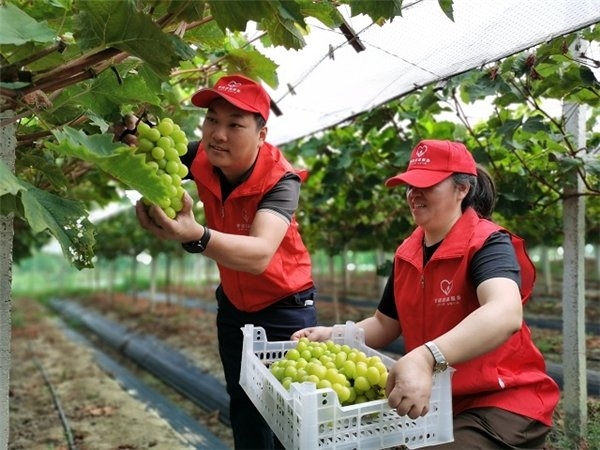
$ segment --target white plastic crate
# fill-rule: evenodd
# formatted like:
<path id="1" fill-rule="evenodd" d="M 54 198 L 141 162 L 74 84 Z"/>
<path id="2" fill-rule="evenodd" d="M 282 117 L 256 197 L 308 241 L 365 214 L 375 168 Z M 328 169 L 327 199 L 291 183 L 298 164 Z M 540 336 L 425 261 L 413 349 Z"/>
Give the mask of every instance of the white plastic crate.
<path id="1" fill-rule="evenodd" d="M 244 339 L 240 383 L 255 405 L 287 450 L 342 449 L 380 449 L 404 445 L 411 449 L 453 441 L 451 386 L 452 369 L 435 375 L 429 411 L 425 416 L 414 419 L 399 415 L 388 404 L 386 399 L 378 400 L 342 407 L 335 392 L 330 388 L 317 389 L 314 383 L 292 383 L 288 392 L 269 370 L 270 363 L 283 358 L 288 349 L 296 347 L 297 341 L 283 341 L 269 342 L 263 328 L 246 325 L 242 328 Z M 331 341 L 361 349 L 369 356 L 378 355 L 389 369 L 395 360 L 364 345 L 364 331 L 348 321 L 345 325 L 334 325 Z"/>

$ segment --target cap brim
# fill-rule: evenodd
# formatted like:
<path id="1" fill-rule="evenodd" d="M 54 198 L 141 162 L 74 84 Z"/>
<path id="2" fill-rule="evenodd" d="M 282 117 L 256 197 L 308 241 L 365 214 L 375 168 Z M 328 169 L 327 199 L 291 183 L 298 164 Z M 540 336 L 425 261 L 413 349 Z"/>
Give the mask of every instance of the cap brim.
<path id="1" fill-rule="evenodd" d="M 209 88 L 205 89 L 202 89 L 192 96 L 191 101 L 193 105 L 200 107 L 205 108 L 209 107 L 214 100 L 218 98 L 222 98 L 233 105 L 245 111 L 256 113 L 261 113 L 258 109 L 229 96 L 228 96 Z"/>
<path id="2" fill-rule="evenodd" d="M 390 178 L 385 182 L 385 186 L 392 187 L 402 184 L 407 184 L 419 188 L 427 188 L 439 183 L 452 175 L 452 172 L 436 171 L 414 169 Z"/>

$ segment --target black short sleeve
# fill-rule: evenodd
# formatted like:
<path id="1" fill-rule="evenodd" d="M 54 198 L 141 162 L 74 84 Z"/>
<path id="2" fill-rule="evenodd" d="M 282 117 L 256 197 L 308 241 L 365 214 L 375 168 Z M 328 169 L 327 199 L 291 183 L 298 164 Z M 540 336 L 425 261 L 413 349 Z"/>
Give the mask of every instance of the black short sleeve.
<path id="1" fill-rule="evenodd" d="M 270 210 L 281 216 L 290 222 L 293 215 L 298 207 L 301 182 L 299 175 L 290 172 L 285 174 L 272 189 L 265 194 L 258 207 L 258 210 Z"/>
<path id="2" fill-rule="evenodd" d="M 190 141 L 188 144 L 188 149 L 186 153 L 180 157 L 181 163 L 185 165 L 188 169 L 191 169 L 191 166 L 197 152 L 199 144 L 199 141 Z M 189 170 L 187 175 L 183 178 L 193 180 L 193 176 L 190 170 Z"/>
<path id="3" fill-rule="evenodd" d="M 392 270 L 390 276 L 389 276 L 385 285 L 384 290 L 377 309 L 383 314 L 394 319 L 398 320 L 398 314 L 396 308 L 394 297 L 394 264 L 392 264 Z"/>
<path id="4" fill-rule="evenodd" d="M 473 284 L 477 288 L 482 282 L 492 278 L 500 277 L 512 279 L 520 287 L 521 282 L 520 275 L 520 268 L 512 242 L 510 234 L 503 232 L 495 232 L 489 236 L 484 245 L 474 256 L 471 262 L 470 273 Z"/>

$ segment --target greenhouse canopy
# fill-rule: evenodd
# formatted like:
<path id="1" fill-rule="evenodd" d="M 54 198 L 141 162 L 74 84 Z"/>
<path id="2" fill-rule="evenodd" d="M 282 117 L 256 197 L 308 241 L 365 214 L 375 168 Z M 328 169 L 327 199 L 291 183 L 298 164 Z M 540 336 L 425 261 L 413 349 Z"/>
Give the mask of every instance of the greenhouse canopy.
<path id="1" fill-rule="evenodd" d="M 307 46 L 298 51 L 279 47 L 260 48 L 280 66 L 278 70 L 279 87 L 275 90 L 266 87 L 282 115 L 273 114 L 269 120 L 269 140 L 276 144 L 283 144 L 334 126 L 353 116 L 367 111 L 424 86 L 485 65 L 565 34 L 584 28 L 600 21 L 600 0 L 454 0 L 454 21 L 445 15 L 436 0 L 417 0 L 403 3 L 403 14 L 380 26 L 363 16 L 347 17 L 347 23 L 358 39 L 354 47 L 341 30 L 329 30 L 318 22 L 310 22 L 310 32 L 306 37 Z"/>

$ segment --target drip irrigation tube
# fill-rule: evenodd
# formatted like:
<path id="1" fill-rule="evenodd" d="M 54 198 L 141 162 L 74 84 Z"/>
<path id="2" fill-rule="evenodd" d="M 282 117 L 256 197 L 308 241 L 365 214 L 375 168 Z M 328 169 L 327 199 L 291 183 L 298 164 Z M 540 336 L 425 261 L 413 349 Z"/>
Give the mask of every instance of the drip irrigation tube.
<path id="1" fill-rule="evenodd" d="M 76 450 L 76 447 L 73 438 L 72 432 L 67 418 L 62 407 L 61 403 L 51 382 L 45 369 L 39 360 L 34 355 L 33 360 L 34 365 L 38 368 L 39 372 L 40 371 L 45 383 L 49 390 L 54 405 L 59 415 L 60 420 L 64 431 L 68 446 L 68 450 Z"/>
<path id="2" fill-rule="evenodd" d="M 151 336 L 131 332 L 124 327 L 88 310 L 77 303 L 58 299 L 52 299 L 49 304 L 53 309 L 70 321 L 82 324 L 104 341 L 187 398 L 203 409 L 210 412 L 218 411 L 219 421 L 230 427 L 229 410 L 229 396 L 224 385 L 217 378 L 202 370 L 178 351 Z"/>
<path id="3" fill-rule="evenodd" d="M 67 326 L 64 322 L 57 318 L 56 320 L 58 325 L 69 339 L 92 350 L 96 360 L 103 370 L 112 375 L 125 391 L 136 397 L 140 401 L 159 414 L 179 435 L 184 442 L 197 450 L 229 449 L 230 448 L 207 428 L 183 411 L 160 394 L 149 387 L 141 381 L 127 369 L 120 365 L 107 355 L 93 346 L 93 344 L 82 335 Z"/>

